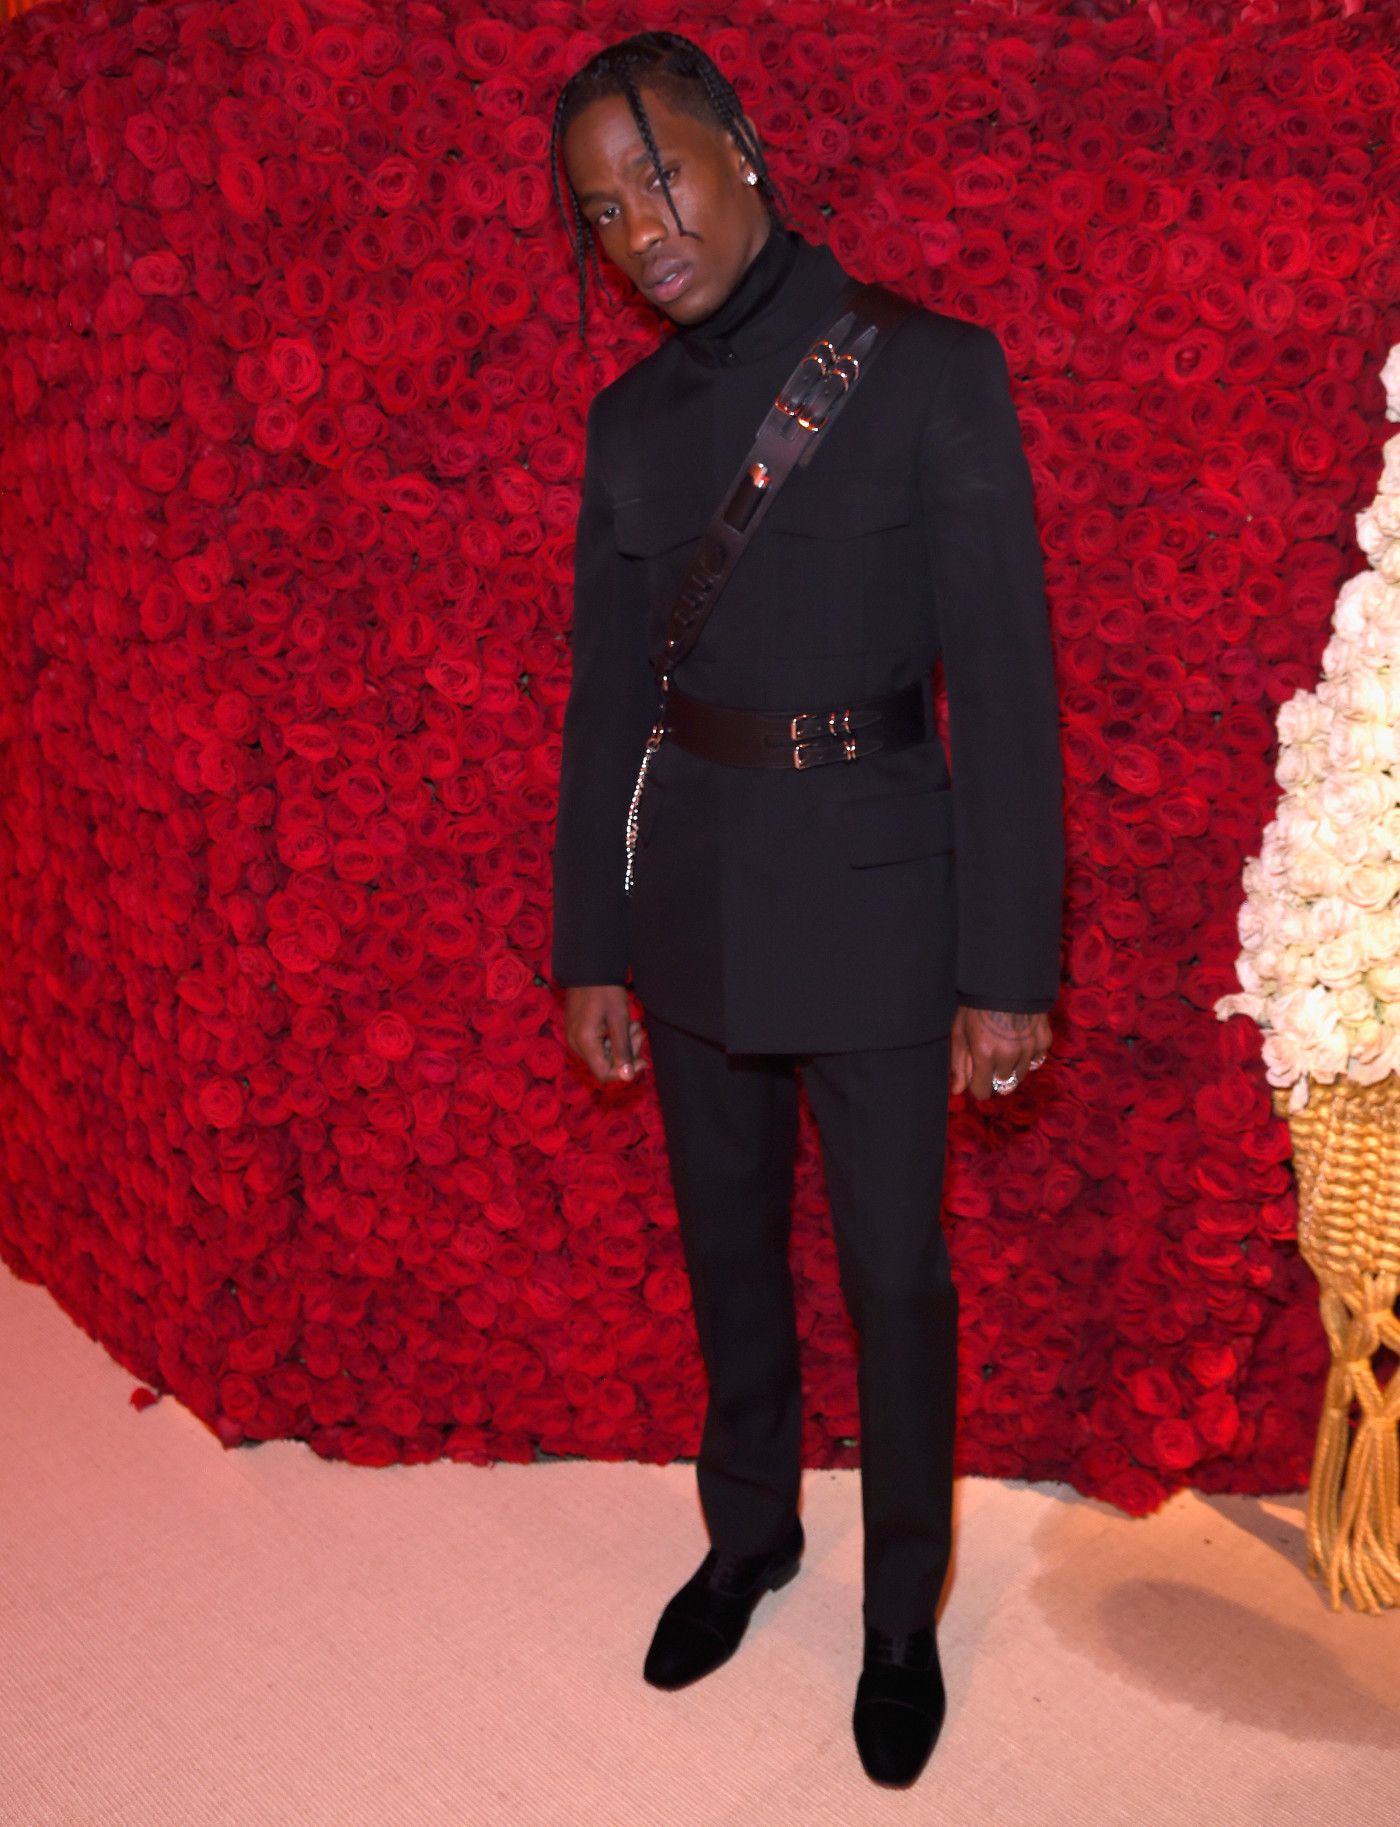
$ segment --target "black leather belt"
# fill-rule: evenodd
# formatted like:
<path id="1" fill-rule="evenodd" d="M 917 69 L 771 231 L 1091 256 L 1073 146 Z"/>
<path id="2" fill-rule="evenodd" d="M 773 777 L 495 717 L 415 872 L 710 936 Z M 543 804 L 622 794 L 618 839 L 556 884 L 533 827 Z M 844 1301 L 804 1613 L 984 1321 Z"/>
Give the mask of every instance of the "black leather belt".
<path id="1" fill-rule="evenodd" d="M 696 700 L 672 685 L 666 707 L 667 732 L 679 748 L 708 760 L 730 766 L 805 769 L 837 762 L 853 762 L 878 751 L 889 752 L 915 746 L 931 736 L 922 680 L 894 694 L 866 702 L 794 714 L 727 708 Z"/>

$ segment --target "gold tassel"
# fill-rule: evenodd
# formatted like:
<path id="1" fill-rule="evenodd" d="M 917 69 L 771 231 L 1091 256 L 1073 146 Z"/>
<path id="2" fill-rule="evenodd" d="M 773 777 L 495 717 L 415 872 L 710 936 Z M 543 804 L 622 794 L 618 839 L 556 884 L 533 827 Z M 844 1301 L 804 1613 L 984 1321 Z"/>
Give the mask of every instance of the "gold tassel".
<path id="1" fill-rule="evenodd" d="M 1380 1387 L 1373 1360 L 1383 1346 L 1400 1353 L 1400 1329 L 1395 1310 L 1400 1288 L 1400 1084 L 1393 1076 L 1372 1087 L 1346 1081 L 1310 1086 L 1307 1106 L 1289 1115 L 1299 1193 L 1299 1246 L 1320 1284 L 1320 1306 L 1332 1356 L 1310 1481 L 1307 1533 L 1310 1571 L 1325 1581 L 1335 1611 L 1346 1589 L 1359 1609 L 1375 1613 L 1400 1601 L 1400 1373 Z M 1275 1108 L 1286 1115 L 1288 1093 L 1275 1094 Z"/>

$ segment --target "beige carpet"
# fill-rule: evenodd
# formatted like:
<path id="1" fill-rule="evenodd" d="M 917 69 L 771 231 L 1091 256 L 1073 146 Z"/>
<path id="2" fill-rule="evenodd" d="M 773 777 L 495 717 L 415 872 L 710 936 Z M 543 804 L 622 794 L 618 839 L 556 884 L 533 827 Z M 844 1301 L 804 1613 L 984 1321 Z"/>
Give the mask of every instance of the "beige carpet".
<path id="1" fill-rule="evenodd" d="M 577 1464 L 477 1469 L 447 1465 L 374 1471 L 325 1464 L 292 1443 L 228 1452 L 172 1401 L 138 1414 L 126 1401 L 133 1383 L 37 1289 L 0 1272 L 0 1817 L 6 1827 L 449 1827 L 452 1823 L 606 1827 L 877 1827 L 888 1822 L 1024 1827 L 1064 1823 L 1324 1827 L 1380 1820 L 1400 1803 L 1400 1617 L 1333 1616 L 1301 1572 L 1301 1502 L 1182 1499 L 1138 1523 L 1060 1489 L 970 1481 L 961 1487 L 958 1565 L 941 1632 L 953 1703 L 943 1742 L 921 1783 L 909 1793 L 875 1791 L 859 1772 L 847 1712 L 858 1670 L 859 1522 L 854 1474 L 810 1475 L 804 1512 L 811 1546 L 802 1577 L 764 1605 L 738 1658 L 710 1680 L 676 1697 L 649 1691 L 637 1672 L 656 1609 L 704 1551 L 689 1469 Z"/>

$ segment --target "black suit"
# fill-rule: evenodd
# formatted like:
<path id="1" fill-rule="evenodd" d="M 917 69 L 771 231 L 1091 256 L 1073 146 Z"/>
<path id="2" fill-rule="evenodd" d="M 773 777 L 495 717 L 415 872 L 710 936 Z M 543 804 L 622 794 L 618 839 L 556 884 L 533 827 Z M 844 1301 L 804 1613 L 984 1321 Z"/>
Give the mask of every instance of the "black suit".
<path id="1" fill-rule="evenodd" d="M 657 1073 L 712 1389 L 728 1320 L 702 1310 L 700 1248 L 718 1193 L 701 1197 L 678 1162 L 704 1074 L 738 1098 L 738 1065 L 816 1055 L 856 1060 L 899 1049 L 928 1103 L 928 1048 L 945 1042 L 956 1002 L 1022 1012 L 1049 1009 L 1057 990 L 1062 851 L 1056 698 L 1029 481 L 999 345 L 988 331 L 922 311 L 897 330 L 808 468 L 794 473 L 747 550 L 677 683 L 691 696 L 724 706 L 796 712 L 880 697 L 927 676 L 942 654 L 953 743 L 952 783 L 938 742 L 803 772 L 723 767 L 664 744 L 645 790 L 634 896 L 623 895 L 625 813 L 658 698 L 651 665 L 693 547 L 784 379 L 832 317 L 848 280 L 829 253 L 775 234 L 728 304 L 708 324 L 676 336 L 606 390 L 593 405 L 578 543 L 573 687 L 566 720 L 556 861 L 555 974 L 566 985 L 633 982 L 654 1031 L 689 1036 L 693 1064 L 682 1072 L 669 1038 Z M 909 1226 L 937 1230 L 938 1181 L 920 1163 L 942 1150 L 943 1094 L 908 1143 Z M 825 1132 L 829 1184 L 852 1184 L 837 1230 L 859 1228 L 864 1174 L 846 1172 Z M 769 1171 L 757 1172 L 749 1191 L 723 1194 L 730 1213 L 747 1198 L 759 1229 L 781 1198 Z M 926 1284 L 909 1292 L 909 1325 L 949 1278 L 933 1244 L 917 1249 Z M 731 1545 L 766 1532 L 736 1479 L 723 1523 Z M 863 1462 L 871 1480 L 873 1408 L 918 1405 L 892 1389 L 862 1404 Z M 713 1400 L 706 1437 L 714 1479 L 723 1482 Z M 773 1405 L 757 1431 L 789 1439 Z M 858 1325 L 868 1287 L 845 1286 Z M 724 1504 L 705 1500 L 712 1533 Z"/>

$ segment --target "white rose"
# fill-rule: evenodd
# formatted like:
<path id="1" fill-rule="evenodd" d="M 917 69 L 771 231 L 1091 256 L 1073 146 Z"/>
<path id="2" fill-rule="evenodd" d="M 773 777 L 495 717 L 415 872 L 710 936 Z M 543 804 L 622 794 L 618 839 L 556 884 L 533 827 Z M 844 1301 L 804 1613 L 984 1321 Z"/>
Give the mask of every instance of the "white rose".
<path id="1" fill-rule="evenodd" d="M 1387 1034 L 1378 1021 L 1371 1020 L 1349 1025 L 1348 1040 L 1350 1057 L 1354 1061 L 1366 1062 L 1378 1059 L 1392 1043 L 1395 1037 L 1393 1033 Z"/>
<path id="2" fill-rule="evenodd" d="M 1356 928 L 1357 920 L 1355 911 L 1341 893 L 1333 893 L 1318 898 L 1302 911 L 1306 937 L 1304 942 L 1316 946 Z"/>
<path id="3" fill-rule="evenodd" d="M 1334 638 L 1341 643 L 1341 649 L 1363 637 L 1368 628 L 1387 623 L 1394 618 L 1387 600 L 1389 588 L 1384 579 L 1369 571 L 1362 571 L 1347 579 L 1340 588 L 1337 596 L 1333 624 Z M 1340 676 L 1341 669 L 1327 668 L 1327 677 Z"/>
<path id="4" fill-rule="evenodd" d="M 1374 840 L 1374 827 L 1366 824 L 1354 824 L 1344 829 L 1328 833 L 1327 849 L 1342 866 L 1353 866 L 1365 864 L 1372 856 Z"/>
<path id="5" fill-rule="evenodd" d="M 1356 932 L 1343 932 L 1319 945 L 1313 953 L 1313 965 L 1319 982 L 1332 989 L 1342 989 L 1359 980 L 1364 966 L 1363 946 Z"/>
<path id="6" fill-rule="evenodd" d="M 1392 420 L 1400 420 L 1400 344 L 1396 344 L 1390 351 L 1381 372 L 1381 380 L 1387 395 L 1387 417 Z"/>
<path id="7" fill-rule="evenodd" d="M 1286 859 L 1280 858 L 1276 867 L 1271 867 L 1262 855 L 1246 862 L 1241 876 L 1246 896 L 1250 899 L 1273 898 L 1275 886 L 1286 868 Z M 1268 838 L 1266 833 L 1265 844 L 1267 849 Z"/>
<path id="8" fill-rule="evenodd" d="M 1334 723 L 1328 739 L 1328 757 L 1332 767 L 1377 770 L 1391 767 L 1400 757 L 1400 747 L 1394 727 L 1376 722 L 1346 719 Z"/>
<path id="9" fill-rule="evenodd" d="M 1391 903 L 1400 887 L 1400 871 L 1388 864 L 1359 862 L 1347 871 L 1345 895 L 1352 905 L 1368 912 L 1381 910 Z"/>
<path id="10" fill-rule="evenodd" d="M 1316 814 L 1303 795 L 1287 795 L 1279 803 L 1275 816 L 1268 829 L 1278 835 L 1285 842 L 1296 845 L 1307 842 L 1312 836 L 1316 828 L 1317 820 Z"/>
<path id="11" fill-rule="evenodd" d="M 1330 712 L 1314 693 L 1300 691 L 1279 707 L 1277 719 L 1279 743 L 1285 746 L 1293 742 L 1306 741 L 1326 732 L 1331 722 Z"/>
<path id="12" fill-rule="evenodd" d="M 1284 949 L 1283 959 L 1277 974 L 1277 981 L 1282 985 L 1292 985 L 1299 989 L 1307 989 L 1317 984 L 1318 979 L 1312 947 L 1288 947 Z"/>
<path id="13" fill-rule="evenodd" d="M 1308 922 L 1306 911 L 1301 907 L 1279 901 L 1276 907 L 1274 921 L 1274 930 L 1280 943 L 1295 947 L 1308 942 Z"/>
<path id="14" fill-rule="evenodd" d="M 1321 1082 L 1329 1083 L 1346 1073 L 1349 1054 L 1348 1042 L 1344 1033 L 1338 1031 L 1322 1038 L 1310 1051 L 1309 1072 Z"/>
<path id="15" fill-rule="evenodd" d="M 1225 1020 L 1236 1014 L 1243 1014 L 1257 1023 L 1261 1021 L 1265 1003 L 1265 998 L 1253 994 L 1243 993 L 1220 998 L 1214 1006 L 1214 1011 L 1218 1019 Z"/>
<path id="16" fill-rule="evenodd" d="M 1393 783 L 1373 774 L 1347 773 L 1342 775 L 1325 777 L 1318 790 L 1318 799 L 1324 815 L 1333 826 L 1339 829 L 1361 823 L 1370 824 L 1384 816 L 1394 803 Z"/>
<path id="17" fill-rule="evenodd" d="M 1400 808 L 1394 808 L 1372 826 L 1373 841 L 1378 854 L 1400 859 Z"/>
<path id="18" fill-rule="evenodd" d="M 1388 670 L 1400 663 L 1400 621 L 1391 616 L 1384 620 L 1378 618 L 1368 629 L 1359 645 L 1362 664 L 1371 668 Z"/>
<path id="19" fill-rule="evenodd" d="M 1393 1006 L 1400 1011 L 1400 957 L 1373 964 L 1365 974 L 1364 983 L 1381 1004 Z"/>
<path id="20" fill-rule="evenodd" d="M 1243 878 L 1246 893 L 1271 894 L 1279 891 L 1294 853 L 1302 847 L 1305 840 L 1299 839 L 1289 840 L 1276 821 L 1266 827 L 1261 844 L 1260 856 L 1246 863 Z"/>
<path id="21" fill-rule="evenodd" d="M 1242 989 L 1246 994 L 1257 997 L 1267 996 L 1277 984 L 1276 964 L 1279 954 L 1265 947 L 1265 952 L 1256 957 L 1248 953 L 1241 954 L 1236 961 L 1236 973 Z"/>
<path id="22" fill-rule="evenodd" d="M 1395 1036 L 1389 1043 L 1379 1048 L 1368 1061 L 1355 1056 L 1348 1070 L 1348 1077 L 1364 1085 L 1378 1084 L 1395 1070 L 1400 1059 L 1400 1036 Z"/>
<path id="23" fill-rule="evenodd" d="M 1322 758 L 1326 752 L 1320 743 L 1297 742 L 1281 749 L 1275 764 L 1275 777 L 1279 785 L 1287 792 L 1318 778 Z"/>
<path id="24" fill-rule="evenodd" d="M 1246 900 L 1241 906 L 1238 919 L 1238 935 L 1243 946 L 1247 949 L 1256 949 L 1267 937 L 1271 923 L 1263 907 L 1256 901 Z"/>
<path id="25" fill-rule="evenodd" d="M 1386 962 L 1392 959 L 1400 959 L 1400 910 L 1392 907 L 1365 917 L 1362 925 L 1369 959 L 1374 963 Z"/>
<path id="26" fill-rule="evenodd" d="M 1363 983 L 1359 982 L 1339 991 L 1336 996 L 1336 1006 L 1340 1019 L 1354 1030 L 1361 1024 L 1368 1024 L 1375 1027 L 1378 1041 L 1380 1037 L 1380 1027 L 1377 1018 L 1377 1002 L 1370 989 Z"/>
<path id="27" fill-rule="evenodd" d="M 1319 688 L 1319 693 L 1338 716 L 1355 721 L 1388 724 L 1391 720 L 1388 694 L 1385 681 L 1379 673 L 1358 674 L 1343 680 L 1331 681 Z"/>
<path id="28" fill-rule="evenodd" d="M 1272 1086 L 1284 1087 L 1292 1084 L 1306 1073 L 1302 1047 L 1293 1036 L 1275 1030 L 1266 1033 L 1263 1038 L 1262 1051 L 1268 1081 Z"/>
<path id="29" fill-rule="evenodd" d="M 1325 674 L 1333 678 L 1343 676 L 1355 670 L 1363 663 L 1364 657 L 1362 642 L 1366 631 L 1365 626 L 1358 628 L 1354 636 L 1345 634 L 1339 628 L 1327 644 L 1322 655 L 1322 666 Z"/>
<path id="30" fill-rule="evenodd" d="M 1400 535 L 1400 494 L 1380 490 L 1365 515 L 1378 525 L 1385 537 L 1394 538 Z"/>
<path id="31" fill-rule="evenodd" d="M 1310 845 L 1290 859 L 1288 869 L 1288 884 L 1293 892 L 1305 899 L 1314 899 L 1336 893 L 1342 879 L 1343 867 L 1317 845 Z"/>

